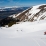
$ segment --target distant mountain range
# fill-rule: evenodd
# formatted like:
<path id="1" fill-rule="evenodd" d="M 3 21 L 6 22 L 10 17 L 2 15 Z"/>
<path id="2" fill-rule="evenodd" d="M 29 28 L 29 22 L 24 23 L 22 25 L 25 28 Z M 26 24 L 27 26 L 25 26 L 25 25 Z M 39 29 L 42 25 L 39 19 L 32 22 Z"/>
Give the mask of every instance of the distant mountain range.
<path id="1" fill-rule="evenodd" d="M 13 7 L 2 7 L 1 6 L 0 11 L 7 11 L 16 10 L 20 9 L 23 10 L 29 7 L 19 7 L 15 6 Z"/>

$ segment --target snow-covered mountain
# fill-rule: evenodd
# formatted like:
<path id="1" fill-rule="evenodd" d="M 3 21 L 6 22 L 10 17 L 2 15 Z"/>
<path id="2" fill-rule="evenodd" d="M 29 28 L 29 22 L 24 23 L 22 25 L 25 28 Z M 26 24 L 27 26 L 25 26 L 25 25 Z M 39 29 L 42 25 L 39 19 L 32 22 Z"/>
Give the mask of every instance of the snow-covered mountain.
<path id="1" fill-rule="evenodd" d="M 27 9 L 27 10 L 24 11 L 18 14 L 13 18 L 15 18 L 19 19 L 21 21 L 34 21 L 46 19 L 46 4 L 41 4 L 43 5 L 37 5 Z"/>
<path id="2" fill-rule="evenodd" d="M 27 22 L 20 22 L 19 24 L 14 24 L 13 26 L 10 27 L 8 27 L 8 25 L 6 25 L 5 27 L 0 27 L 0 46 L 46 46 L 46 34 L 44 35 L 44 32 L 46 32 L 46 20 L 44 20 L 44 19 L 46 19 L 46 5 L 38 5 L 38 6 L 33 6 L 32 8 L 30 8 L 18 14 L 15 16 L 14 14 L 13 16 L 10 17 L 17 18 L 20 19 L 20 21 L 27 21 Z M 35 22 L 28 22 L 28 21 L 35 21 Z M 35 20 L 40 20 L 40 21 L 35 21 Z M 43 20 L 42 19 L 43 19 Z"/>

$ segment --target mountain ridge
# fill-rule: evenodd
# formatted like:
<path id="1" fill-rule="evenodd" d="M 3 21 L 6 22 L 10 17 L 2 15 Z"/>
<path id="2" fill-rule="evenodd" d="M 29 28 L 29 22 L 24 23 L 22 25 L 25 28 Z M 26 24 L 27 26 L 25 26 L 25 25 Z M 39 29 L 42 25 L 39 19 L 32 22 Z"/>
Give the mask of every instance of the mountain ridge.
<path id="1" fill-rule="evenodd" d="M 24 11 L 18 14 L 13 18 L 15 18 L 19 19 L 21 21 L 35 21 L 42 20 L 46 18 L 46 4 L 40 4 L 42 5 L 38 5 L 31 7 Z"/>

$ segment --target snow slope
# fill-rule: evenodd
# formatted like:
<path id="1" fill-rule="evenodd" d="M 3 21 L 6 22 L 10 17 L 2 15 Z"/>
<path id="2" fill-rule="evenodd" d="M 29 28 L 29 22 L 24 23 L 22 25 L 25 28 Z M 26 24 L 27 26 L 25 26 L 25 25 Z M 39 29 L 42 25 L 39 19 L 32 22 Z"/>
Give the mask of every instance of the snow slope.
<path id="1" fill-rule="evenodd" d="M 46 5 L 46 4 L 43 4 L 34 6 L 33 7 L 29 12 L 29 14 L 32 14 L 28 16 L 29 19 L 33 19 L 33 21 L 36 20 L 40 20 L 40 18 L 45 16 L 46 16 L 46 7 L 45 9 Z M 40 7 L 41 7 L 41 8 L 40 9 Z M 45 18 L 46 18 L 46 17 L 45 17 Z"/>
<path id="2" fill-rule="evenodd" d="M 44 33 L 46 30 L 46 20 L 41 20 L 43 21 L 30 22 L 22 22 L 19 24 L 14 25 L 11 27 L 1 27 L 0 30 L 0 46 L 46 46 L 46 35 L 44 35 Z"/>

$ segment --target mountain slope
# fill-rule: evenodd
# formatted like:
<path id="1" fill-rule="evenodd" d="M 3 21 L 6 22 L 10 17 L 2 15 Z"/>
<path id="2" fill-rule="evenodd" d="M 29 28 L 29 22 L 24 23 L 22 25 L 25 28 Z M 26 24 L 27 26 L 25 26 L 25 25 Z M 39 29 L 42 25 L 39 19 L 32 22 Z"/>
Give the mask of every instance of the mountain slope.
<path id="1" fill-rule="evenodd" d="M 39 20 L 46 19 L 46 4 L 41 4 L 43 5 L 32 6 L 34 7 L 29 8 L 26 10 L 16 15 L 15 18 L 19 19 L 21 21 L 35 21 Z"/>

